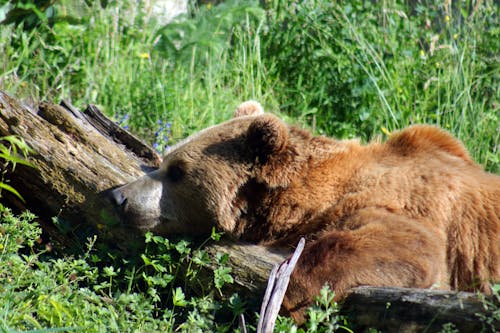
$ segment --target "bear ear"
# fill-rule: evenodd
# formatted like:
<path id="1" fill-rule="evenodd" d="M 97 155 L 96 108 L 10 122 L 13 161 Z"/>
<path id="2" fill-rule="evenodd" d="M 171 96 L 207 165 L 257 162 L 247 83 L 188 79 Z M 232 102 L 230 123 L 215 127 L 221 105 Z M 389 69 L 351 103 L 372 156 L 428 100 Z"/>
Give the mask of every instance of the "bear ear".
<path id="1" fill-rule="evenodd" d="M 259 103 L 255 101 L 252 100 L 244 102 L 238 106 L 234 112 L 233 117 L 234 118 L 240 117 L 243 116 L 256 115 L 260 115 L 264 113 L 263 107 L 262 107 L 260 103 Z"/>
<path id="2" fill-rule="evenodd" d="M 247 134 L 247 145 L 254 154 L 262 160 L 266 160 L 269 155 L 281 152 L 286 148 L 288 140 L 289 132 L 288 126 L 282 121 L 276 117 L 269 114 L 266 114 L 255 119 L 249 126 Z"/>

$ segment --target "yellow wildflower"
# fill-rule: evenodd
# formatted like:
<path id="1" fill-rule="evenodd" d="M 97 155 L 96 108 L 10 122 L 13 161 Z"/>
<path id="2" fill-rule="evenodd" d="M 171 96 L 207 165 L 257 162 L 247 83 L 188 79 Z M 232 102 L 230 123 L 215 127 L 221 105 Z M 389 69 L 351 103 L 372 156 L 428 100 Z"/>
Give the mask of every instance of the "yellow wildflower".
<path id="1" fill-rule="evenodd" d="M 144 59 L 149 59 L 150 57 L 149 53 L 145 52 L 139 54 L 139 58 Z"/>
<path id="2" fill-rule="evenodd" d="M 447 24 L 450 20 L 450 16 L 449 15 L 445 15 L 444 20 Z"/>

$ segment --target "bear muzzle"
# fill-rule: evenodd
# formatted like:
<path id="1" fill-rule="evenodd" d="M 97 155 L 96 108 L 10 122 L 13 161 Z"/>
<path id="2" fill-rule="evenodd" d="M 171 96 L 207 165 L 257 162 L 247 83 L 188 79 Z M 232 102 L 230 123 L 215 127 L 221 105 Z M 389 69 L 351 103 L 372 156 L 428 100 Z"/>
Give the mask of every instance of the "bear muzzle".
<path id="1" fill-rule="evenodd" d="M 127 204 L 128 199 L 124 192 L 122 191 L 122 187 L 118 187 L 107 192 L 107 197 L 110 202 L 115 209 L 115 212 L 118 218 L 121 225 L 124 226 L 131 224 L 127 216 L 125 208 Z"/>
<path id="2" fill-rule="evenodd" d="M 123 210 L 124 207 L 127 201 L 127 199 L 124 193 L 122 192 L 121 187 L 118 187 L 118 188 L 111 190 L 109 194 L 110 199 L 113 205 L 121 210 Z"/>
<path id="3" fill-rule="evenodd" d="M 135 205 L 134 197 L 128 198 L 125 186 L 122 186 L 109 191 L 109 199 L 113 205 L 123 227 L 135 227 L 133 228 L 148 230 L 154 227 L 157 223 L 157 221 L 152 222 L 159 217 L 153 218 L 144 212 L 140 211 L 141 205 Z"/>
<path id="4" fill-rule="evenodd" d="M 144 230 L 150 230 L 160 223 L 163 219 L 160 203 L 164 194 L 162 182 L 158 178 L 157 173 L 153 172 L 142 177 L 132 182 L 113 189 L 108 192 L 108 198 L 114 207 L 122 225 L 128 227 L 133 227 Z"/>

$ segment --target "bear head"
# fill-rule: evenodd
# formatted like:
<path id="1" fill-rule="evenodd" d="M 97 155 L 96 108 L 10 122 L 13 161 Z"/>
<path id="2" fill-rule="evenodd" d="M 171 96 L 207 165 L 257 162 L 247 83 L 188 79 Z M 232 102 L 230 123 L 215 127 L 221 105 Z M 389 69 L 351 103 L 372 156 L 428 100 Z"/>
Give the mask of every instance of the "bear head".
<path id="1" fill-rule="evenodd" d="M 293 157 L 293 149 L 289 143 L 289 127 L 275 116 L 263 113 L 260 103 L 249 101 L 242 104 L 236 109 L 233 119 L 223 123 L 206 129 L 189 137 L 171 148 L 165 156 L 159 169 L 148 174 L 137 180 L 111 191 L 113 199 L 120 208 L 123 219 L 126 223 L 143 230 L 151 230 L 162 235 L 181 234 L 200 235 L 209 233 L 213 227 L 235 237 L 240 235 L 243 227 L 238 225 L 248 206 L 244 202 L 251 193 L 246 193 L 244 199 L 241 192 L 247 182 L 259 183 L 263 188 L 275 188 L 286 185 L 293 172 L 282 167 Z"/>

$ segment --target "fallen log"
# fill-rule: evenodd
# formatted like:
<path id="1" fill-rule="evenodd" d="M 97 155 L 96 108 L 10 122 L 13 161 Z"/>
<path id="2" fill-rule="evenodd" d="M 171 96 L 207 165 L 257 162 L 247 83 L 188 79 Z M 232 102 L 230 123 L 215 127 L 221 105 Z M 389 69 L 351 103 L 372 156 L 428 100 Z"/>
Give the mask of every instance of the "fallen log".
<path id="1" fill-rule="evenodd" d="M 7 201 L 10 207 L 21 209 L 28 208 L 41 217 L 42 222 L 51 221 L 52 217 L 57 217 L 59 229 L 86 232 L 90 228 L 100 225 L 113 226 L 118 220 L 110 214 L 111 210 L 107 201 L 103 199 L 103 193 L 108 189 L 132 180 L 142 175 L 145 170 L 159 165 L 160 157 L 150 148 L 145 145 L 137 147 L 139 141 L 117 126 L 106 127 L 101 124 L 103 117 L 93 106 L 82 113 L 64 103 L 61 106 L 42 102 L 37 110 L 31 109 L 0 91 L 0 136 L 16 135 L 24 139 L 34 152 L 29 156 L 34 168 L 20 166 L 16 168 L 16 172 L 9 177 L 12 186 L 19 191 L 25 200 L 26 204 L 16 198 L 4 193 L 2 200 Z M 50 223 L 44 223 L 43 228 L 49 231 L 50 235 L 64 244 L 67 239 Z M 131 145 L 134 149 L 125 149 Z"/>
<path id="2" fill-rule="evenodd" d="M 375 328 L 383 332 L 439 332 L 443 330 L 444 325 L 451 325 L 460 332 L 500 332 L 500 300 L 491 298 L 486 299 L 477 294 L 466 292 L 455 292 L 438 290 L 384 287 L 357 287 L 352 290 L 342 306 L 342 313 L 346 314 L 355 325 L 358 331 L 366 331 L 370 328 Z"/>
<path id="3" fill-rule="evenodd" d="M 2 192 L 1 201 L 6 205 L 20 210 L 29 209 L 40 217 L 43 230 L 60 244 L 74 243 L 74 234 L 86 234 L 99 233 L 100 238 L 127 252 L 129 243 L 124 247 L 115 239 L 127 239 L 135 235 L 120 227 L 109 201 L 104 198 L 108 190 L 128 182 L 159 166 L 160 158 L 155 151 L 105 117 L 96 107 L 90 106 L 82 113 L 64 101 L 61 105 L 42 103 L 36 110 L 24 105 L 19 101 L 0 91 L 0 136 L 18 135 L 34 150 L 29 159 L 34 168 L 19 165 L 14 173 L 9 176 L 10 184 L 19 191 L 26 202 Z M 487 307 L 479 295 L 467 293 L 404 289 L 363 287 L 354 289 L 345 302 L 343 311 L 355 320 L 355 324 L 361 331 L 370 327 L 390 332 L 413 331 L 438 331 L 444 323 L 452 322 L 463 332 L 479 332 L 484 325 L 477 313 L 491 319 L 489 330 L 500 330 L 498 316 L 494 319 L 495 306 Z M 269 273 L 274 265 L 284 260 L 289 254 L 275 253 L 260 246 L 222 242 L 209 245 L 206 250 L 214 257 L 218 253 L 228 253 L 234 279 L 233 290 L 250 299 L 262 299 Z M 498 300 L 490 298 L 486 302 L 495 303 L 498 313 Z M 58 223 L 53 223 L 53 216 Z"/>

